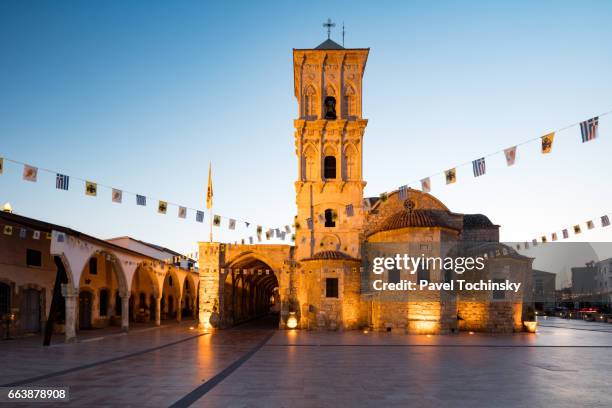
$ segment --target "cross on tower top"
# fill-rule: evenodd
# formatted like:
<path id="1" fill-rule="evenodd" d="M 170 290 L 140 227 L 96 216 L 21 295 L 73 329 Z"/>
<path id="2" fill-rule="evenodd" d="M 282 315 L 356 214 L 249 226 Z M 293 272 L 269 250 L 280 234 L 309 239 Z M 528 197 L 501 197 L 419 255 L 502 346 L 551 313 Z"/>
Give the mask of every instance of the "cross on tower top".
<path id="1" fill-rule="evenodd" d="M 322 24 L 323 27 L 327 29 L 328 40 L 329 38 L 330 40 L 331 28 L 336 26 L 336 24 L 332 22 L 333 21 L 329 18 L 328 17 L 327 21 Z"/>

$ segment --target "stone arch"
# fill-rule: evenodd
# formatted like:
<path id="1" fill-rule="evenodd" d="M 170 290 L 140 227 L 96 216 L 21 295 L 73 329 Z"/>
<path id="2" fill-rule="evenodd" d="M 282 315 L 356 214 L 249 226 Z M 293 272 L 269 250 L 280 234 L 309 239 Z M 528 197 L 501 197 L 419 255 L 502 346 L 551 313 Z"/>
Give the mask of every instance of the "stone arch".
<path id="1" fill-rule="evenodd" d="M 321 248 L 316 251 L 323 251 L 332 250 L 339 251 L 341 246 L 341 241 L 339 237 L 335 234 L 327 234 L 325 235 L 324 235 L 320 242 L 319 247 Z"/>
<path id="2" fill-rule="evenodd" d="M 308 84 L 304 87 L 303 94 L 303 116 L 309 119 L 313 118 L 319 115 L 317 113 L 318 107 L 318 101 L 317 92 L 315 88 L 312 84 Z"/>
<path id="3" fill-rule="evenodd" d="M 325 179 L 335 179 L 338 177 L 337 172 L 337 161 L 338 163 L 337 153 L 336 149 L 332 146 L 328 144 L 324 148 L 323 153 L 324 151 L 323 164 L 323 174 Z"/>
<path id="4" fill-rule="evenodd" d="M 227 263 L 228 267 L 222 275 L 222 295 L 220 303 L 221 325 L 230 326 L 248 320 L 266 315 L 270 312 L 271 306 L 270 302 L 274 289 L 280 287 L 280 268 L 264 256 L 253 252 L 244 252 L 235 257 L 232 261 Z"/>
<path id="5" fill-rule="evenodd" d="M 357 94 L 354 88 L 351 84 L 346 84 L 345 86 L 343 98 L 344 100 L 343 106 L 345 114 L 344 117 L 349 118 L 353 118 L 357 116 Z"/>
<path id="6" fill-rule="evenodd" d="M 182 285 L 183 281 L 179 278 L 177 271 L 172 268 L 168 268 L 163 278 L 163 282 L 161 286 L 161 318 L 171 319 L 176 318 L 180 321 L 180 301 L 182 293 Z"/>
<path id="7" fill-rule="evenodd" d="M 344 148 L 344 175 L 346 180 L 359 180 L 361 176 L 359 170 L 359 154 L 357 149 L 351 142 Z"/>
<path id="8" fill-rule="evenodd" d="M 302 158 L 302 176 L 303 180 L 308 180 L 310 181 L 318 179 L 317 168 L 316 164 L 317 162 L 317 153 L 316 148 L 310 143 L 306 145 L 303 151 Z"/>

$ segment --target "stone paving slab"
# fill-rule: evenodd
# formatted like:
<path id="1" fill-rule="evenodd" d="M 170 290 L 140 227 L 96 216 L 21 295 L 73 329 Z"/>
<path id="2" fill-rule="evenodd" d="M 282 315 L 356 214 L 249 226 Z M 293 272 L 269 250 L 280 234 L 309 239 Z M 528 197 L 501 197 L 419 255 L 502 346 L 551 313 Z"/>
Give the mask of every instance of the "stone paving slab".
<path id="1" fill-rule="evenodd" d="M 100 340 L 45 348 L 34 343 L 0 343 L 0 378 L 4 383 L 47 373 L 52 376 L 35 384 L 70 386 L 72 399 L 70 403 L 56 406 L 119 406 L 150 407 L 169 406 L 198 389 L 205 389 L 192 406 L 213 407 L 472 407 L 577 407 L 612 407 L 612 395 L 608 391 L 608 379 L 612 371 L 612 333 L 596 324 L 548 319 L 535 335 L 524 334 L 504 335 L 465 334 L 442 336 L 414 336 L 392 333 L 274 331 L 256 326 L 204 333 L 184 325 L 104 338 Z M 72 367 L 78 370 L 60 375 L 51 375 L 59 370 Z M 109 358 L 116 360 L 86 368 L 78 368 Z"/>

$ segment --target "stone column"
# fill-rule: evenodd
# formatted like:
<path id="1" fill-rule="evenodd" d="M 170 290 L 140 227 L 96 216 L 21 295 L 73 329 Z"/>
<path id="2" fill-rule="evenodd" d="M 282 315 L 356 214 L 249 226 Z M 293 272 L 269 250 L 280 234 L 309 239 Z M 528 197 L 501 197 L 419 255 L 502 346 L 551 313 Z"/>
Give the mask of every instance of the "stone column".
<path id="1" fill-rule="evenodd" d="M 180 323 L 182 319 L 182 299 L 179 295 L 179 297 L 177 297 L 177 308 L 176 306 L 177 312 L 176 317 L 176 321 Z"/>
<path id="2" fill-rule="evenodd" d="M 156 298 L 155 296 L 155 304 L 156 302 L 155 308 L 156 306 L 155 324 L 156 326 L 160 326 L 161 324 L 161 296 L 157 296 Z"/>
<path id="3" fill-rule="evenodd" d="M 76 340 L 76 314 L 78 294 L 78 289 L 74 288 L 69 284 L 62 284 L 62 294 L 65 300 L 65 342 L 71 342 Z"/>
<path id="4" fill-rule="evenodd" d="M 130 314 L 129 306 L 129 302 L 130 294 L 128 293 L 120 293 L 122 307 L 121 308 L 121 327 L 122 331 L 127 332 L 129 329 L 129 312 Z"/>

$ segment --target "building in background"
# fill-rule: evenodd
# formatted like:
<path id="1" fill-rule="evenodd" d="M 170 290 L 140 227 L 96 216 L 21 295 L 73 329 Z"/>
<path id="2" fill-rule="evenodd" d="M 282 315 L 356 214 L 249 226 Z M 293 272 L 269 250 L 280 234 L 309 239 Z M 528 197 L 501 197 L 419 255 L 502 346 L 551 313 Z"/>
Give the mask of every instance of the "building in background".
<path id="1" fill-rule="evenodd" d="M 532 298 L 525 300 L 534 302 L 534 307 L 537 312 L 550 313 L 554 312 L 556 305 L 556 275 L 557 274 L 534 269 L 532 272 L 533 290 L 531 294 Z"/>

